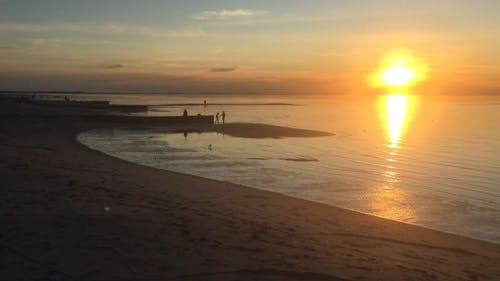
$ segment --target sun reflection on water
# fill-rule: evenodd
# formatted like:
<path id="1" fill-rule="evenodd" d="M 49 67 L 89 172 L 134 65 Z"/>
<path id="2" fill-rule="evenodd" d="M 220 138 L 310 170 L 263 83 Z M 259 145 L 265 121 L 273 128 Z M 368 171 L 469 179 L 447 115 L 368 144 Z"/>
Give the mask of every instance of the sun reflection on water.
<path id="1" fill-rule="evenodd" d="M 400 187 L 398 176 L 400 165 L 399 163 L 400 155 L 411 118 L 415 110 L 417 103 L 416 99 L 412 96 L 401 94 L 392 94 L 381 97 L 379 107 L 379 111 L 385 138 L 384 142 L 386 157 L 382 172 L 382 178 L 384 183 L 380 186 L 375 187 L 371 196 L 372 197 L 371 204 L 372 213 L 382 217 L 409 222 L 415 218 L 415 211 L 408 202 L 411 198 L 405 189 Z"/>
<path id="2" fill-rule="evenodd" d="M 384 177 L 386 182 L 391 183 L 396 182 L 397 178 L 397 171 L 398 154 L 406 132 L 412 107 L 415 107 L 415 102 L 410 96 L 402 94 L 392 94 L 383 97 L 383 101 L 380 110 L 382 118 L 382 124 L 386 131 L 386 145 L 388 148 L 386 161 L 388 162 L 385 167 Z"/>
<path id="3" fill-rule="evenodd" d="M 404 129 L 406 124 L 405 121 L 407 114 L 408 101 L 408 97 L 404 95 L 400 94 L 394 94 L 386 97 L 386 112 L 388 135 L 390 143 L 389 142 L 389 147 L 393 149 L 398 149 L 401 138 Z"/>

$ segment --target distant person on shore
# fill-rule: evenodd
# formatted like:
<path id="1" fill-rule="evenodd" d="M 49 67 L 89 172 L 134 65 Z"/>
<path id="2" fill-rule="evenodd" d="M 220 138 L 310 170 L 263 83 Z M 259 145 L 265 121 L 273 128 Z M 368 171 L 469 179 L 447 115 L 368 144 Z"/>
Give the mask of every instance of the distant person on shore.
<path id="1" fill-rule="evenodd" d="M 225 122 L 225 118 L 226 116 L 225 111 L 222 111 L 222 121 L 223 125 Z"/>
<path id="2" fill-rule="evenodd" d="M 183 113 L 183 117 L 187 117 L 188 115 L 188 113 L 186 109 L 184 109 Z"/>
<path id="3" fill-rule="evenodd" d="M 215 123 L 218 124 L 219 122 L 219 113 L 217 112 L 215 116 L 216 120 L 215 118 Z"/>
<path id="4" fill-rule="evenodd" d="M 204 105 L 205 109 L 207 106 L 207 102 L 208 101 L 204 100 Z"/>

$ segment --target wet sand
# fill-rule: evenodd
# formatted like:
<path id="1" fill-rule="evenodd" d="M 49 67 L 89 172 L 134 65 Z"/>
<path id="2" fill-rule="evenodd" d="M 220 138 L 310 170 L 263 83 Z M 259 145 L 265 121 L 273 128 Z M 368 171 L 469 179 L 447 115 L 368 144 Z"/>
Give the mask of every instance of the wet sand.
<path id="1" fill-rule="evenodd" d="M 302 129 L 291 128 L 279 126 L 265 124 L 243 123 L 228 123 L 226 124 L 219 124 L 215 126 L 213 130 L 217 132 L 229 135 L 236 137 L 253 138 L 272 138 L 295 137 L 316 137 L 331 136 L 334 134 L 326 132 Z"/>
<path id="2" fill-rule="evenodd" d="M 233 184 L 136 165 L 89 149 L 76 141 L 75 134 L 85 130 L 111 126 L 115 124 L 87 120 L 73 111 L 57 110 L 0 101 L 0 170 L 2 203 L 0 209 L 2 257 L 0 264 L 0 279 L 5 280 L 500 280 L 500 245 L 485 242 L 383 219 L 321 204 Z"/>

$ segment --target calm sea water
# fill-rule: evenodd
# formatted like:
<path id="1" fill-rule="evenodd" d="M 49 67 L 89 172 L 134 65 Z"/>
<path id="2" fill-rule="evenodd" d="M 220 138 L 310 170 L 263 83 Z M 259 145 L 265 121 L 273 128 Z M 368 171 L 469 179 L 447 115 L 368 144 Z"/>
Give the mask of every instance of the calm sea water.
<path id="1" fill-rule="evenodd" d="M 321 202 L 387 218 L 500 243 L 500 99 L 493 97 L 466 98 L 462 97 L 420 97 L 395 95 L 375 97 L 249 96 L 207 96 L 123 95 L 98 96 L 122 104 L 154 104 L 147 115 L 180 115 L 185 107 L 190 113 L 213 114 L 225 110 L 228 122 L 253 122 L 320 130 L 335 133 L 330 137 L 265 139 L 238 138 L 215 133 L 188 134 L 168 133 L 163 130 L 132 130 L 112 128 L 85 132 L 78 137 L 83 144 L 116 157 L 146 165 L 245 185 Z M 208 103 L 207 108 L 201 105 L 204 97 Z M 83 96 L 79 98 L 95 99 L 96 96 Z"/>

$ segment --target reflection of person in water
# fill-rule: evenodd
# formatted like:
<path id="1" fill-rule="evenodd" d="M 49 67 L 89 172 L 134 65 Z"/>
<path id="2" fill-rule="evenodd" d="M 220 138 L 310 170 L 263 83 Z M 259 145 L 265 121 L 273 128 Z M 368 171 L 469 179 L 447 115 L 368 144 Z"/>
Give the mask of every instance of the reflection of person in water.
<path id="1" fill-rule="evenodd" d="M 215 122 L 217 125 L 219 122 L 219 113 L 217 112 L 215 116 L 216 120 L 215 118 L 216 121 Z"/>
<path id="2" fill-rule="evenodd" d="M 226 115 L 224 110 L 222 113 L 222 121 L 223 125 L 225 123 L 225 119 Z"/>
<path id="3" fill-rule="evenodd" d="M 187 117 L 188 115 L 188 113 L 186 109 L 184 109 L 183 113 L 183 117 Z"/>

